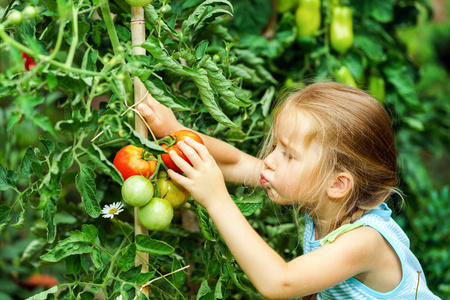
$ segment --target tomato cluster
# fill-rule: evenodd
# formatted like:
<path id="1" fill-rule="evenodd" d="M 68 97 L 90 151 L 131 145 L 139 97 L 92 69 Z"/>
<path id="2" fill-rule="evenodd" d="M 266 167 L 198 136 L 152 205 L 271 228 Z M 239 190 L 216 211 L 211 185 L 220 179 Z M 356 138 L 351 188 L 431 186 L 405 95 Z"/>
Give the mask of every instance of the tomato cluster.
<path id="1" fill-rule="evenodd" d="M 114 161 L 114 165 L 121 174 L 124 180 L 121 191 L 124 201 L 131 206 L 138 207 L 138 218 L 141 224 L 150 230 L 161 230 L 169 226 L 173 218 L 174 209 L 184 204 L 188 199 L 190 195 L 186 189 L 179 185 L 170 178 L 165 170 L 160 170 L 160 167 L 163 163 L 168 169 L 172 169 L 177 172 L 182 172 L 174 163 L 170 158 L 168 154 L 164 154 L 155 156 L 142 148 L 132 145 L 127 145 L 117 152 Z M 176 143 L 184 140 L 189 137 L 198 142 L 203 143 L 202 139 L 194 132 L 187 130 L 180 130 L 164 138 L 159 141 L 160 145 L 168 152 L 173 150 L 186 161 L 190 163 L 187 157 L 181 152 Z"/>

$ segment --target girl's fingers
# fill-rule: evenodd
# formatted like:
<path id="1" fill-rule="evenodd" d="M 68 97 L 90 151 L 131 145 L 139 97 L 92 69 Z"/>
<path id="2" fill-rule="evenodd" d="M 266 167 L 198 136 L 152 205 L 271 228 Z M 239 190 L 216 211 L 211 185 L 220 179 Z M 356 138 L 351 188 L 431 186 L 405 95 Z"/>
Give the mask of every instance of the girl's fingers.
<path id="1" fill-rule="evenodd" d="M 178 147 L 189 160 L 194 168 L 198 169 L 203 164 L 203 160 L 202 159 L 194 148 L 186 143 L 187 142 L 180 142 L 176 144 Z"/>
<path id="2" fill-rule="evenodd" d="M 213 159 L 211 155 L 207 149 L 204 145 L 190 138 L 187 138 L 183 141 L 187 144 L 195 150 L 195 151 L 199 156 L 203 162 L 208 163 Z"/>
<path id="3" fill-rule="evenodd" d="M 182 186 L 187 189 L 187 188 L 189 184 L 189 178 L 186 177 L 181 174 L 180 174 L 176 172 L 171 169 L 169 169 L 168 172 L 169 177 L 173 179 L 174 181 Z"/>
<path id="4" fill-rule="evenodd" d="M 172 160 L 181 170 L 184 173 L 189 177 L 190 173 L 191 175 L 192 166 L 182 158 L 173 150 L 169 152 L 169 155 Z"/>
<path id="5" fill-rule="evenodd" d="M 150 126 L 151 127 L 153 123 L 158 120 L 158 118 L 157 116 L 149 106 L 141 103 L 141 104 L 138 105 L 137 108 L 142 115 Z"/>

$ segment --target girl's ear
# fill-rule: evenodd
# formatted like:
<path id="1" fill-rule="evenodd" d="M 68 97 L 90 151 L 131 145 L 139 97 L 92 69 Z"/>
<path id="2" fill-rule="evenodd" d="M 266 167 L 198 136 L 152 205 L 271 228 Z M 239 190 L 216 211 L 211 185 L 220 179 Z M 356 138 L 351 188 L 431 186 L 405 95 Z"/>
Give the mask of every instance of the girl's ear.
<path id="1" fill-rule="evenodd" d="M 336 177 L 332 180 L 330 185 L 327 189 L 327 194 L 329 198 L 335 199 L 339 199 L 344 197 L 351 191 L 353 184 L 353 178 L 351 174 L 346 172 L 340 172 L 342 173 L 338 173 Z"/>

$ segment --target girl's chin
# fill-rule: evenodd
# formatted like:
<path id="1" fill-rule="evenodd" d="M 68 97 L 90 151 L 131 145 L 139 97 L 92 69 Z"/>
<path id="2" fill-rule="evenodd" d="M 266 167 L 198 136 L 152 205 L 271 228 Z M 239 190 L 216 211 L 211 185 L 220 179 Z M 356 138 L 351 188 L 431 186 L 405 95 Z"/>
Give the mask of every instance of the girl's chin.
<path id="1" fill-rule="evenodd" d="M 272 188 L 268 188 L 267 187 L 266 192 L 270 200 L 275 203 L 281 205 L 294 205 L 295 203 L 292 199 L 288 199 L 281 196 L 274 190 Z"/>

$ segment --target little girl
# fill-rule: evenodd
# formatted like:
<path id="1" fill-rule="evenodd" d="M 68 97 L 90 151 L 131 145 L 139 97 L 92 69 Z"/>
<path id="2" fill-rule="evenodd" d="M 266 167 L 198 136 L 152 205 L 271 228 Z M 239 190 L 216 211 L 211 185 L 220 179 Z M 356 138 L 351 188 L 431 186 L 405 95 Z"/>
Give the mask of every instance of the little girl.
<path id="1" fill-rule="evenodd" d="M 192 166 L 171 151 L 170 156 L 185 174 L 185 176 L 169 170 L 170 177 L 188 189 L 194 199 L 207 210 L 238 263 L 259 292 L 267 299 L 287 299 L 316 294 L 318 299 L 417 299 L 438 299 L 428 288 L 420 264 L 409 248 L 409 239 L 391 217 L 391 211 L 384 202 L 394 190 L 397 183 L 396 170 L 397 163 L 393 132 L 390 119 L 384 108 L 373 98 L 361 90 L 337 83 L 315 83 L 288 96 L 278 109 L 260 159 L 250 156 L 222 141 L 203 135 L 205 146 L 188 139 L 177 145 L 191 161 Z M 305 215 L 304 254 L 289 262 L 284 261 L 252 228 L 228 194 L 225 182 L 263 187 L 272 201 L 279 204 L 295 204 L 300 206 Z M 156 135 L 160 137 L 184 128 L 176 119 L 171 110 L 151 98 L 148 104 L 138 107 Z"/>

